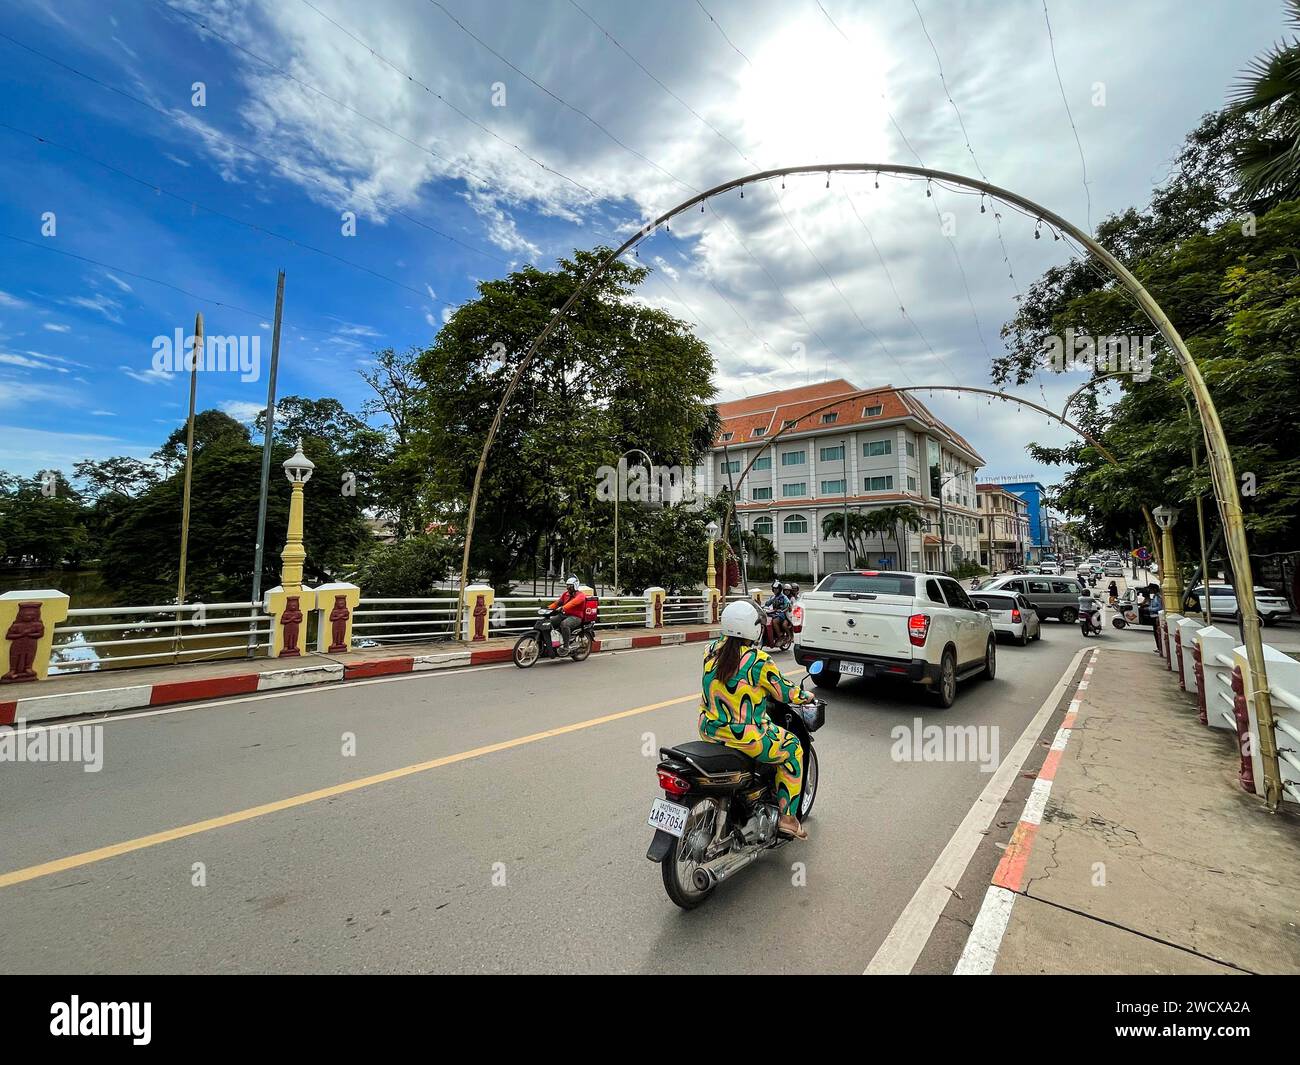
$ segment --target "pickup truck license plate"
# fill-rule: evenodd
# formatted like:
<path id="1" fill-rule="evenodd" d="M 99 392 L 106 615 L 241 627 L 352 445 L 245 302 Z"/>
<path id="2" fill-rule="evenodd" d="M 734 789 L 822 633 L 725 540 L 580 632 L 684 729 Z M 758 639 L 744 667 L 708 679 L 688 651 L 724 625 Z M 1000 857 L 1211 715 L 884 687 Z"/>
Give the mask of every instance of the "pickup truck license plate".
<path id="1" fill-rule="evenodd" d="M 863 663 L 846 661 L 841 661 L 839 668 L 840 674 L 844 676 L 851 676 L 862 677 L 864 674 L 864 668 Z"/>
<path id="2" fill-rule="evenodd" d="M 655 799 L 647 822 L 651 827 L 667 832 L 675 837 L 680 838 L 683 834 L 690 811 L 689 808 L 661 799 Z"/>

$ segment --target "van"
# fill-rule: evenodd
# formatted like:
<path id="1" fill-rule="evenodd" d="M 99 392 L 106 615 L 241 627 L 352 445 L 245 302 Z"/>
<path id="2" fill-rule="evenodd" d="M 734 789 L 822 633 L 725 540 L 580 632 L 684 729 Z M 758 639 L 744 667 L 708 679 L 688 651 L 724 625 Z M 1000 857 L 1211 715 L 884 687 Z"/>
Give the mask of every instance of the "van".
<path id="1" fill-rule="evenodd" d="M 1078 599 L 1084 589 L 1076 578 L 1044 574 L 1040 576 L 1030 575 L 1020 576 L 1012 575 L 996 578 L 980 588 L 980 592 L 1006 591 L 1021 594 L 1027 599 L 1040 618 L 1053 618 L 1071 625 L 1078 617 Z"/>

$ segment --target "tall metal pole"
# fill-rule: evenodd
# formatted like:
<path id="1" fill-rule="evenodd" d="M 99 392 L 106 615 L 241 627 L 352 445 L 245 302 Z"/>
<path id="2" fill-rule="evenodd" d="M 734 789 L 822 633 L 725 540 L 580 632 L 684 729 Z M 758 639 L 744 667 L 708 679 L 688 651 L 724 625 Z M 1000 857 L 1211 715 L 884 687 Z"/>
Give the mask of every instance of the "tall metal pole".
<path id="1" fill-rule="evenodd" d="M 255 614 L 261 595 L 266 521 L 273 436 L 285 274 L 282 269 L 278 274 L 271 357 L 269 373 L 259 500 L 259 506 L 255 540 L 255 557 L 252 583 L 251 602 Z M 256 622 L 250 622 L 248 657 L 253 657 L 256 650 Z"/>
<path id="2" fill-rule="evenodd" d="M 850 557 L 848 507 L 848 486 L 849 482 L 847 442 L 842 438 L 842 459 L 844 467 L 843 531 L 846 550 L 845 568 L 852 568 L 853 562 Z"/>
<path id="3" fill-rule="evenodd" d="M 189 400 L 187 426 L 187 438 L 184 479 L 182 523 L 177 593 L 176 625 L 173 642 L 173 664 L 179 659 L 181 615 L 184 605 L 186 593 L 188 542 L 190 519 L 197 375 L 204 348 L 203 329 L 203 318 L 200 311 L 196 316 L 194 342 L 191 354 Z"/>

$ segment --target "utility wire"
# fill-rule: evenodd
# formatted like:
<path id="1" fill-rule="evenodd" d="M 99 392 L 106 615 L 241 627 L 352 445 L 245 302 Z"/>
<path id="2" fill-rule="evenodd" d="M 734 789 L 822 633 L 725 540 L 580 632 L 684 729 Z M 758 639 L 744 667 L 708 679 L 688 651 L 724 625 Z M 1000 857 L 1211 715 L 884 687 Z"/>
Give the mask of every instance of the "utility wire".
<path id="1" fill-rule="evenodd" d="M 1089 233 L 1093 228 L 1091 218 L 1092 203 L 1085 159 L 1080 137 L 1070 107 L 1061 76 L 1055 52 L 1054 37 L 1050 21 L 1046 0 L 1043 0 L 1043 10 L 1049 41 L 1049 47 L 1053 66 L 1067 117 L 1073 133 L 1081 164 L 1083 185 L 1087 204 L 1087 221 Z"/>

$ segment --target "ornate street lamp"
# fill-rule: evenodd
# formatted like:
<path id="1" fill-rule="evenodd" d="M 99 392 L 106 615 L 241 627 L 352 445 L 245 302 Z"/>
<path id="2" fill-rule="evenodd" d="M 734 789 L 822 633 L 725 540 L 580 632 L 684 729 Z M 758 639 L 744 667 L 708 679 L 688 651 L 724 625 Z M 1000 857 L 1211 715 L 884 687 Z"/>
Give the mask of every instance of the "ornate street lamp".
<path id="1" fill-rule="evenodd" d="M 1176 611 L 1181 609 L 1181 594 L 1178 581 L 1172 531 L 1178 517 L 1178 509 L 1164 505 L 1153 508 L 1153 516 L 1162 535 L 1161 572 L 1161 589 L 1166 611 Z"/>
<path id="2" fill-rule="evenodd" d="M 304 500 L 303 487 L 311 477 L 315 467 L 302 451 L 302 441 L 299 440 L 294 454 L 282 464 L 285 475 L 291 485 L 291 498 L 286 543 L 281 555 L 282 559 L 281 586 L 286 593 L 302 592 L 303 567 L 306 555 L 303 545 L 304 527 Z"/>
<path id="3" fill-rule="evenodd" d="M 715 542 L 719 529 L 716 522 L 710 521 L 706 528 L 708 539 L 708 558 L 706 578 L 706 588 L 713 588 L 716 582 L 715 551 Z"/>

